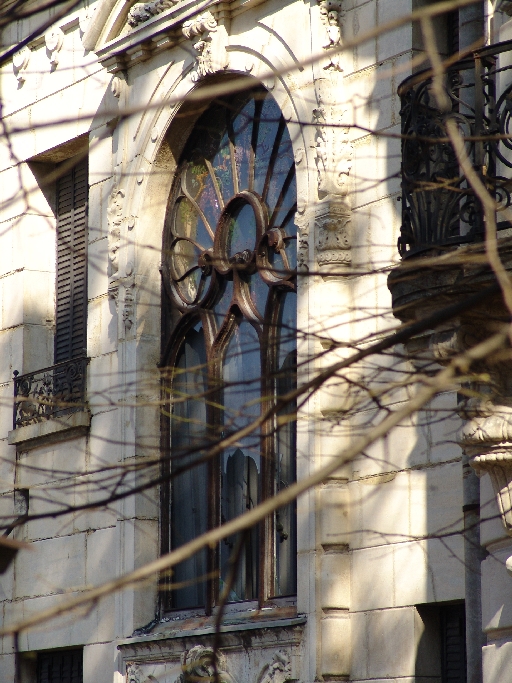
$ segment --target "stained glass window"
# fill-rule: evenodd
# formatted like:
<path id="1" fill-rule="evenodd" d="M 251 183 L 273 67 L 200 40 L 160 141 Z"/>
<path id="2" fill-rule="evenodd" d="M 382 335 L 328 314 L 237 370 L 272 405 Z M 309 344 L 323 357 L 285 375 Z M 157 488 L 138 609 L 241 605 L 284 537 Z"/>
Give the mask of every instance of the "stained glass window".
<path id="1" fill-rule="evenodd" d="M 163 429 L 164 467 L 171 481 L 164 502 L 164 550 L 175 548 L 207 530 L 246 512 L 265 498 L 288 486 L 295 478 L 295 403 L 289 402 L 262 424 L 242 435 L 221 453 L 208 458 L 208 449 L 219 440 L 249 426 L 281 396 L 294 389 L 296 380 L 296 227 L 293 220 L 296 209 L 295 167 L 288 128 L 275 101 L 266 91 L 258 90 L 215 102 L 200 117 L 182 155 L 169 204 L 164 235 L 162 270 L 164 286 L 163 346 L 164 394 L 168 399 Z M 295 506 L 289 505 L 265 523 L 181 563 L 169 579 L 167 608 L 213 607 L 223 594 L 229 603 L 258 599 L 261 604 L 277 596 L 294 595 L 296 582 Z"/>

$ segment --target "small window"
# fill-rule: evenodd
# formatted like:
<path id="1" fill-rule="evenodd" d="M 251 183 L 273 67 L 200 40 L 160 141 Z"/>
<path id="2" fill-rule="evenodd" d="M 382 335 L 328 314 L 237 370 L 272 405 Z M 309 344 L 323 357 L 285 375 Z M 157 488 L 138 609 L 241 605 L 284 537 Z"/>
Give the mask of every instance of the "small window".
<path id="1" fill-rule="evenodd" d="M 467 678 L 466 673 L 467 664 L 466 659 L 465 626 L 465 606 L 463 602 L 458 603 L 417 605 L 417 611 L 421 622 L 420 626 L 421 634 L 417 650 L 415 673 L 417 678 L 429 680 L 433 683 L 466 683 Z"/>
<path id="2" fill-rule="evenodd" d="M 83 649 L 46 652 L 37 653 L 37 683 L 83 683 Z"/>

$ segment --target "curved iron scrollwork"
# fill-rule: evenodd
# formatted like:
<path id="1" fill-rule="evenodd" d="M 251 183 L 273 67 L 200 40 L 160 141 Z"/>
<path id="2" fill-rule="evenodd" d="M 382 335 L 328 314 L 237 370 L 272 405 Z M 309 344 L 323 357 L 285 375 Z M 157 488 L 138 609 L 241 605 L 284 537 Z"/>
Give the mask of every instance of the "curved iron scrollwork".
<path id="1" fill-rule="evenodd" d="M 77 358 L 31 373 L 21 375 L 14 371 L 14 425 L 14 429 L 50 418 L 57 418 L 84 409 L 86 377 L 88 358 Z"/>
<path id="2" fill-rule="evenodd" d="M 497 136 L 512 133 L 512 83 L 496 100 L 496 85 L 499 80 L 507 80 L 506 72 L 512 67 L 497 68 L 499 53 L 512 50 L 512 44 L 507 44 L 487 48 L 449 67 L 445 73 L 444 88 L 450 104 L 447 110 L 441 111 L 432 92 L 432 74 L 430 70 L 411 76 L 400 85 L 402 132 L 402 223 L 398 246 L 400 256 L 405 257 L 424 251 L 483 239 L 485 228 L 482 208 L 469 183 L 462 173 L 456 155 L 446 136 L 445 123 L 448 117 L 456 121 L 461 134 L 466 141 L 466 151 L 475 170 L 497 203 L 499 211 L 511 205 L 510 188 L 512 184 L 510 180 L 497 174 L 499 165 L 512 169 L 512 141 Z"/>

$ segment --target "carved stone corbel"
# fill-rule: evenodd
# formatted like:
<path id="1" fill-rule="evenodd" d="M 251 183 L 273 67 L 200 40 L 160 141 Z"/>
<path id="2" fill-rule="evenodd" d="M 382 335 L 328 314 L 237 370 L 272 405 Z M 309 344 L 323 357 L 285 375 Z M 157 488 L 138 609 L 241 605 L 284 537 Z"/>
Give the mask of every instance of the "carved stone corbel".
<path id="1" fill-rule="evenodd" d="M 62 48 L 64 40 L 64 32 L 58 27 L 52 27 L 45 35 L 45 43 L 48 57 L 52 69 L 56 68 L 59 62 L 59 53 Z"/>
<path id="2" fill-rule="evenodd" d="M 503 525 L 507 533 L 512 536 L 512 407 L 482 404 L 472 417 L 465 422 L 459 433 L 459 442 L 469 457 L 471 466 L 481 475 L 489 473 L 498 504 Z"/>
<path id="3" fill-rule="evenodd" d="M 319 203 L 315 210 L 316 247 L 318 267 L 321 273 L 326 276 L 343 275 L 343 270 L 351 265 L 351 210 L 347 203 L 340 197 Z"/>
<path id="4" fill-rule="evenodd" d="M 209 74 L 213 74 L 226 68 L 228 64 L 228 55 L 226 50 L 227 42 L 227 34 L 225 26 L 219 25 L 211 12 L 207 11 L 184 23 L 182 29 L 183 35 L 188 39 L 198 39 L 193 45 L 196 55 L 196 67 L 191 79 L 195 82 Z"/>
<path id="5" fill-rule="evenodd" d="M 18 81 L 19 86 L 23 85 L 26 79 L 26 73 L 28 65 L 30 60 L 31 55 L 31 51 L 27 46 L 16 53 L 13 57 L 13 70 L 16 77 Z"/>

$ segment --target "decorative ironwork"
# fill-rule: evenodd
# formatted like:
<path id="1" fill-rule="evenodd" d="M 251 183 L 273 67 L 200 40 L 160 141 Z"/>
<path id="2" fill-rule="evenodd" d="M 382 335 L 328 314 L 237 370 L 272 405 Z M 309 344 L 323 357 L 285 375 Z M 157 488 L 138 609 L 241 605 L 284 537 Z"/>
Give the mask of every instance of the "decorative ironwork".
<path id="1" fill-rule="evenodd" d="M 512 41 L 489 47 L 447 68 L 444 78 L 444 88 L 450 103 L 446 111 L 440 111 L 432 91 L 432 72 L 428 70 L 411 76 L 400 85 L 398 93 L 401 98 L 402 141 L 402 223 L 398 246 L 399 254 L 404 257 L 437 247 L 482 240 L 485 228 L 482 208 L 466 178 L 462 175 L 456 155 L 447 139 L 445 123 L 448 118 L 454 120 L 466 141 L 466 151 L 475 170 L 489 191 L 497 199 L 498 211 L 511 206 L 510 180 L 497 174 L 503 167 L 512 168 L 512 140 L 498 139 L 499 135 L 512 133 L 512 76 L 506 73 L 512 66 L 499 67 L 498 54 L 512 50 Z M 506 82 L 507 86 L 497 99 L 497 83 Z M 507 223 L 497 227 L 510 227 Z"/>
<path id="2" fill-rule="evenodd" d="M 84 409 L 86 381 L 86 370 L 89 358 L 77 358 L 31 373 L 21 375 L 15 370 L 14 375 L 14 417 L 13 421 L 15 429 L 47 419 L 61 417 Z"/>

